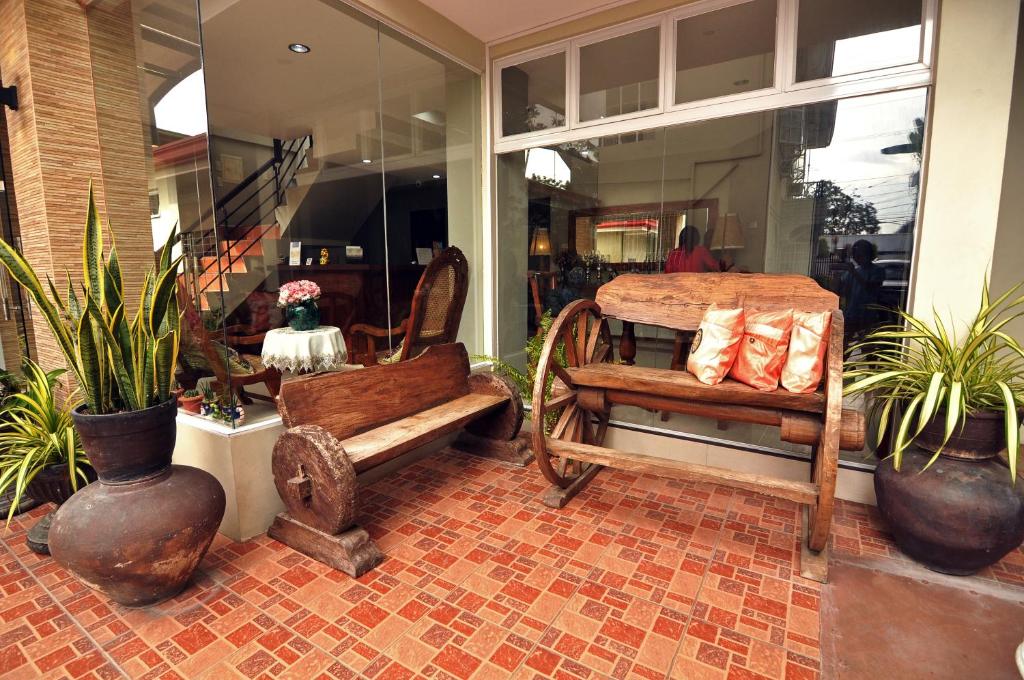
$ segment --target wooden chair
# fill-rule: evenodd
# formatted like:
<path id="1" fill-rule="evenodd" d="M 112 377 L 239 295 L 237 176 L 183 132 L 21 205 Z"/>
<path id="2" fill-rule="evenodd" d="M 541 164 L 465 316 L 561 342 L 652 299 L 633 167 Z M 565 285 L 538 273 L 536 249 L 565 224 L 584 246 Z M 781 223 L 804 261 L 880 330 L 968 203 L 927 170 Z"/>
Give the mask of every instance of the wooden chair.
<path id="1" fill-rule="evenodd" d="M 532 408 L 535 423 L 552 413 L 558 417 L 550 435 L 536 427 L 531 438 L 539 469 L 552 485 L 543 500 L 550 507 L 563 507 L 603 466 L 713 482 L 791 500 L 806 505 L 804 524 L 806 539 L 801 562 L 803 576 L 823 581 L 827 573 L 827 545 L 833 509 L 839 450 L 860 450 L 864 443 L 864 414 L 842 408 L 843 319 L 836 296 L 804 276 L 720 273 L 680 274 L 654 276 L 623 275 L 599 288 L 596 301 L 578 300 L 566 307 L 552 325 L 539 359 Z M 766 393 L 729 379 L 716 386 L 707 386 L 685 371 L 632 366 L 636 353 L 634 323 L 647 324 L 684 332 L 696 332 L 708 304 L 763 310 L 832 311 L 823 389 L 809 394 L 795 394 L 782 389 Z M 747 422 L 780 427 L 780 439 L 812 446 L 811 481 L 802 482 L 675 461 L 639 453 L 621 452 L 602 446 L 613 406 L 618 404 L 731 421 Z M 613 351 L 608 319 L 620 319 L 623 329 L 619 346 L 621 364 L 610 363 Z M 568 367 L 563 367 L 558 360 L 557 346 L 563 345 Z M 552 377 L 552 389 L 544 389 Z"/>
<path id="2" fill-rule="evenodd" d="M 432 260 L 423 273 L 414 292 L 409 315 L 396 328 L 386 329 L 364 324 L 353 324 L 347 335 L 349 362 L 355 364 L 373 365 L 383 360 L 394 361 L 405 361 L 421 353 L 429 346 L 455 342 L 468 289 L 468 263 L 462 252 L 457 247 L 449 247 Z M 393 350 L 377 351 L 377 340 L 385 340 L 390 338 Z M 396 344 L 396 338 L 401 338 L 400 344 Z"/>
<path id="3" fill-rule="evenodd" d="M 554 290 L 557 286 L 557 282 L 558 272 L 551 272 L 533 271 L 528 273 L 531 298 L 534 314 L 534 319 L 536 327 L 535 333 L 538 337 L 543 333 L 542 322 L 544 311 L 544 299 L 549 290 Z"/>
<path id="4" fill-rule="evenodd" d="M 220 394 L 230 387 L 240 404 L 251 404 L 254 398 L 274 403 L 281 387 L 281 374 L 277 369 L 263 366 L 260 356 L 232 349 L 236 346 L 243 347 L 261 345 L 266 333 L 244 334 L 250 330 L 240 326 L 231 326 L 226 329 L 227 344 L 206 328 L 191 298 L 186 292 L 183 286 L 179 285 L 178 294 L 179 302 L 190 337 L 189 341 L 204 358 L 203 366 L 189 365 L 190 369 L 206 369 L 214 375 L 213 389 Z M 265 384 L 270 396 L 245 392 L 245 385 Z M 237 353 L 237 361 L 233 361 L 233 351 Z"/>
<path id="5" fill-rule="evenodd" d="M 267 535 L 356 578 L 385 559 L 364 530 L 355 525 L 357 497 L 357 474 L 381 465 L 405 453 L 465 428 L 459 445 L 471 453 L 492 457 L 521 466 L 528 464 L 533 458 L 522 439 L 516 439 L 523 421 L 523 405 L 516 386 L 496 373 L 470 375 L 468 355 L 462 344 L 433 345 L 416 358 L 393 364 L 368 367 L 364 370 L 326 373 L 289 380 L 282 388 L 278 406 L 287 430 L 278 440 L 271 459 L 275 485 L 288 510 L 276 518 Z"/>

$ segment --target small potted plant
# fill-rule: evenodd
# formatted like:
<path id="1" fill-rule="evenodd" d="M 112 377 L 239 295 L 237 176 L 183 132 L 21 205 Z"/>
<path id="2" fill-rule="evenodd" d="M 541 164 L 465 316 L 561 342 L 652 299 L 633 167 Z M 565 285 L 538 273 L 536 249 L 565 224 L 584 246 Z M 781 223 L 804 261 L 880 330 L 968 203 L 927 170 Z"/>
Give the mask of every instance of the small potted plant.
<path id="1" fill-rule="evenodd" d="M 216 392 L 210 384 L 205 384 L 202 389 L 202 395 L 199 412 L 203 416 L 207 417 L 219 411 L 219 397 Z"/>
<path id="2" fill-rule="evenodd" d="M 59 403 L 55 395 L 56 382 L 66 371 L 62 369 L 45 372 L 31 360 L 24 360 L 24 392 L 11 394 L 4 403 L 4 417 L 0 426 L 0 492 L 12 492 L 12 502 L 7 517 L 8 526 L 26 492 L 37 501 L 51 502 L 59 506 L 70 498 L 79 488 L 95 480 L 95 473 L 83 452 L 81 442 L 74 428 L 71 412 L 81 403 L 74 392 Z M 53 515 L 53 511 L 44 516 L 29 531 L 25 542 L 36 553 L 49 554 L 48 535 Z"/>
<path id="3" fill-rule="evenodd" d="M 879 463 L 874 476 L 878 506 L 902 550 L 931 568 L 948 573 L 967 575 L 994 563 L 1024 542 L 1024 484 L 1017 482 L 1020 413 L 1024 404 L 1024 348 L 1004 330 L 1008 323 L 1024 315 L 1024 295 L 1017 295 L 1024 281 L 992 301 L 986 284 L 978 311 L 959 336 L 937 316 L 931 324 L 901 311 L 902 324 L 879 327 L 850 349 L 845 371 L 845 395 L 871 395 L 874 417 L 878 422 L 879 441 L 892 424 L 891 454 Z"/>
<path id="4" fill-rule="evenodd" d="M 283 284 L 279 291 L 278 306 L 284 308 L 286 319 L 290 327 L 296 331 L 305 331 L 314 330 L 319 327 L 320 314 L 316 301 L 321 297 L 321 290 L 317 284 L 308 280 L 300 280 Z"/>
<path id="5" fill-rule="evenodd" d="M 199 414 L 201 405 L 203 401 L 203 396 L 197 389 L 188 389 L 178 399 L 178 406 L 187 412 L 195 414 Z"/>

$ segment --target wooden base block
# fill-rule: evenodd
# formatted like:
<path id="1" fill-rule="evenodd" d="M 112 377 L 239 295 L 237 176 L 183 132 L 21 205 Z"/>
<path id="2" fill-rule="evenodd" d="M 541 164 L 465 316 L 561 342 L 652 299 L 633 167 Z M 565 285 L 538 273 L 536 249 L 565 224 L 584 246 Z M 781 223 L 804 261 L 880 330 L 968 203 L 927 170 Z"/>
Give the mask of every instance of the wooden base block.
<path id="1" fill-rule="evenodd" d="M 593 463 L 587 470 L 573 481 L 568 487 L 564 488 L 553 486 L 548 489 L 543 496 L 542 501 L 546 506 L 558 509 L 562 508 L 590 482 L 597 473 L 604 467 Z"/>
<path id="2" fill-rule="evenodd" d="M 464 431 L 454 443 L 454 447 L 469 454 L 495 459 L 521 467 L 529 465 L 534 459 L 534 453 L 530 450 L 528 441 L 524 438 L 518 438 L 510 440 L 499 440 L 480 436 Z"/>
<path id="3" fill-rule="evenodd" d="M 267 533 L 271 537 L 314 559 L 356 578 L 382 563 L 386 557 L 373 542 L 365 530 L 356 526 L 338 534 L 328 534 L 306 525 L 294 519 L 287 513 L 279 513 Z"/>
<path id="4" fill-rule="evenodd" d="M 827 583 L 828 578 L 829 544 L 826 544 L 825 548 L 819 552 L 812 551 L 808 546 L 808 540 L 810 533 L 810 514 L 808 506 L 803 506 L 803 528 L 801 544 L 800 573 L 802 577 L 822 583 Z"/>

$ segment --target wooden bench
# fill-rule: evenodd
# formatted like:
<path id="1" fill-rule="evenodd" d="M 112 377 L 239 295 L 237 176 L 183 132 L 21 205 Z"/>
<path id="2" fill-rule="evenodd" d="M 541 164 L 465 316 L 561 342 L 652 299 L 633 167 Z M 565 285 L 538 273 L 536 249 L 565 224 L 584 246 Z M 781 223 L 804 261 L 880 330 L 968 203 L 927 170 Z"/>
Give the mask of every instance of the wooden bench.
<path id="1" fill-rule="evenodd" d="M 417 358 L 389 365 L 379 365 L 360 370 L 308 376 L 283 383 L 278 405 L 287 430 L 276 442 L 272 459 L 275 485 L 288 511 L 278 514 L 267 535 L 356 578 L 385 559 L 365 530 L 356 525 L 357 475 L 440 438 L 461 431 L 457 445 L 472 453 L 493 457 L 522 466 L 534 458 L 525 443 L 517 438 L 523 419 L 523 405 L 516 387 L 497 374 L 470 375 L 468 356 L 463 344 L 433 345 Z"/>
<path id="2" fill-rule="evenodd" d="M 531 437 L 539 468 L 552 486 L 544 497 L 545 504 L 560 509 L 604 467 L 709 481 L 803 503 L 806 539 L 801 562 L 803 576 L 820 580 L 827 578 L 827 547 L 834 500 L 839 450 L 860 450 L 864 444 L 864 417 L 859 411 L 842 409 L 842 365 L 843 319 L 836 296 L 804 276 L 752 274 L 622 275 L 599 288 L 595 301 L 577 300 L 566 307 L 552 325 L 539 360 L 532 405 L 535 423 L 543 417 L 555 422 L 549 435 L 536 426 Z M 795 394 L 782 389 L 766 393 L 729 379 L 710 387 L 684 371 L 633 366 L 636 355 L 635 323 L 688 332 L 696 331 L 710 303 L 763 311 L 782 309 L 833 312 L 822 388 L 811 394 Z M 810 480 L 802 482 L 670 460 L 640 453 L 622 452 L 602 446 L 614 405 L 627 405 L 658 411 L 780 427 L 780 439 L 812 446 Z M 614 353 L 608 319 L 622 321 L 618 363 L 611 363 Z M 566 367 L 557 359 L 564 355 Z"/>

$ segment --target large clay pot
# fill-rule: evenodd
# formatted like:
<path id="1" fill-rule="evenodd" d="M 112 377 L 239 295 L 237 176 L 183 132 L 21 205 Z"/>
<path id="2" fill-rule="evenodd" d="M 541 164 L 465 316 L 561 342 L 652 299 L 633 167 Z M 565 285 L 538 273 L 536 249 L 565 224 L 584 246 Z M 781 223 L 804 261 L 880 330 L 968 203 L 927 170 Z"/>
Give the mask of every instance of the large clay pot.
<path id="1" fill-rule="evenodd" d="M 195 468 L 170 464 L 175 442 L 177 406 L 173 398 L 163 404 L 140 411 L 98 416 L 76 411 L 73 417 L 86 452 L 99 477 L 99 483 L 91 484 L 62 505 L 56 513 L 50 531 L 50 549 L 55 560 L 87 584 L 124 606 L 146 606 L 174 596 L 184 588 L 214 538 L 225 510 L 225 491 L 212 475 Z"/>
<path id="2" fill-rule="evenodd" d="M 1024 483 L 1011 484 L 1008 469 L 996 459 L 966 459 L 942 455 L 926 470 L 921 472 L 933 454 L 922 449 L 912 448 L 904 452 L 900 471 L 894 470 L 892 458 L 881 461 L 875 471 L 874 482 L 879 509 L 886 520 L 897 544 L 903 552 L 933 570 L 956 575 L 971 574 L 998 561 L 1024 541 Z"/>
<path id="3" fill-rule="evenodd" d="M 41 502 L 51 502 L 59 507 L 76 492 L 72 486 L 67 463 L 45 467 L 28 483 L 26 491 L 34 499 Z M 33 551 L 40 554 L 50 554 L 48 543 L 49 532 L 56 509 L 39 519 L 27 533 L 26 544 Z M 78 489 L 96 480 L 96 471 L 90 466 L 79 463 L 80 469 L 85 475 L 88 481 L 78 479 Z"/>
<path id="4" fill-rule="evenodd" d="M 966 418 L 962 426 L 953 430 L 948 441 L 944 445 L 946 412 L 941 410 L 933 420 L 926 425 L 915 440 L 916 444 L 927 451 L 934 452 L 941 451 L 944 456 L 972 460 L 992 459 L 1002 450 L 1006 448 L 1005 421 L 1005 413 L 1001 411 L 976 411 Z"/>

